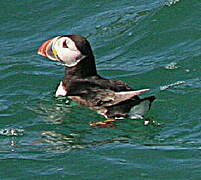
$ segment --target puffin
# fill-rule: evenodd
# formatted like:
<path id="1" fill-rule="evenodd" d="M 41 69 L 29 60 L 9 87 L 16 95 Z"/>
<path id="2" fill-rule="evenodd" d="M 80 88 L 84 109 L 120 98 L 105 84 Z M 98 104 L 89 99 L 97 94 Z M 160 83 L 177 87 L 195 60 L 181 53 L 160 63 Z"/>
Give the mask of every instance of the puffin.
<path id="1" fill-rule="evenodd" d="M 86 106 L 91 109 L 96 111 L 103 116 L 108 119 L 121 119 L 125 118 L 138 119 L 143 119 L 145 115 L 150 109 L 152 103 L 155 99 L 155 96 L 151 96 L 143 98 L 140 98 L 139 95 L 145 93 L 149 91 L 149 89 L 145 89 L 135 90 L 124 82 L 120 80 L 116 80 L 102 77 L 97 73 L 95 58 L 90 44 L 88 40 L 84 37 L 80 35 L 74 34 L 64 35 L 54 37 L 42 43 L 38 50 L 38 54 L 51 60 L 59 62 L 63 64 L 65 68 L 65 75 L 63 80 L 59 84 L 55 96 L 65 96 L 72 100 L 77 102 L 82 105 Z"/>

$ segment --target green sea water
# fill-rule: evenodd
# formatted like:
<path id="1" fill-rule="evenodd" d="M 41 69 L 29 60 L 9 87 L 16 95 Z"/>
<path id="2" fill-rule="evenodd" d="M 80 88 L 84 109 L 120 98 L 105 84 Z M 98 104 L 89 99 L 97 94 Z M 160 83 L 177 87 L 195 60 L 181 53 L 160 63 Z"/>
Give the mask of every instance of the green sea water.
<path id="1" fill-rule="evenodd" d="M 201 0 L 112 0 L 71 0 L 67 1 L 39 0 L 7 0 L 1 2 L 0 9 L 0 144 L 0 180 L 16 180 L 39 179 L 58 180 L 62 179 L 73 180 L 169 180 L 201 180 L 201 38 Z M 116 122 L 113 128 L 91 128 L 88 123 L 105 119 L 95 112 L 74 103 L 69 103 L 67 99 L 53 97 L 57 87 L 64 74 L 63 67 L 55 64 L 37 55 L 37 50 L 41 43 L 54 36 L 65 34 L 80 34 L 87 37 L 91 43 L 96 59 L 97 67 L 99 74 L 105 77 L 123 80 L 135 89 L 146 88 L 152 89 L 146 96 L 154 95 L 158 98 L 153 104 L 151 110 L 148 115 L 149 121 L 127 119 Z"/>

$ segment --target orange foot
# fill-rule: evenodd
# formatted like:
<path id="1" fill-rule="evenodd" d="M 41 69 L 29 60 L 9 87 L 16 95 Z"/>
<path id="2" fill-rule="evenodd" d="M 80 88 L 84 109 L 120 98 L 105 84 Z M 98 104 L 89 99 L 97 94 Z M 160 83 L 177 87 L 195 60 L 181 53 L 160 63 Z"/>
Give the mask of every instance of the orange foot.
<path id="1" fill-rule="evenodd" d="M 115 119 L 108 119 L 108 120 L 96 122 L 90 122 L 89 125 L 93 127 L 108 128 L 110 128 L 115 127 L 115 123 L 114 125 Z"/>

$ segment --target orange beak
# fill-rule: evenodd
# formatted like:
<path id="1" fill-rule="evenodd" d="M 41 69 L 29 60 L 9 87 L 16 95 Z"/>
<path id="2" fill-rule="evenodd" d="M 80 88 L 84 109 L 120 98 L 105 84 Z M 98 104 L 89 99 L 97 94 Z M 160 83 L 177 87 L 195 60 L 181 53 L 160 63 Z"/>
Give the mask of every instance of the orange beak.
<path id="1" fill-rule="evenodd" d="M 57 40 L 58 38 L 59 37 L 54 37 L 56 38 L 53 38 L 44 42 L 39 48 L 38 50 L 38 54 L 45 57 L 49 58 L 51 60 L 57 60 L 57 61 L 59 60 L 57 56 L 56 57 L 56 53 L 53 52 L 52 46 L 53 42 Z"/>
<path id="2" fill-rule="evenodd" d="M 51 43 L 52 39 L 46 41 L 39 47 L 38 52 L 38 54 L 42 56 L 47 57 L 47 50 Z"/>

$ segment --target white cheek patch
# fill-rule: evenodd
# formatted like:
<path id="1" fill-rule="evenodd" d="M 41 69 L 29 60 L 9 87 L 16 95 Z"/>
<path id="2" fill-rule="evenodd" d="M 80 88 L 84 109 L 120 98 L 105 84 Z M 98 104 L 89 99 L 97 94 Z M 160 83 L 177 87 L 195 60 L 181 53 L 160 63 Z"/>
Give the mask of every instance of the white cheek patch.
<path id="1" fill-rule="evenodd" d="M 66 66 L 71 67 L 72 67 L 79 63 L 85 56 L 82 55 L 80 51 L 79 51 L 75 45 L 75 43 L 69 38 L 66 37 L 62 37 L 56 41 L 53 45 L 54 50 L 56 50 L 57 54 L 57 55 L 59 58 Z M 64 40 L 66 42 L 67 48 L 63 47 Z"/>
<path id="2" fill-rule="evenodd" d="M 69 38 L 66 37 L 65 39 L 66 41 L 67 46 L 68 44 L 69 49 L 73 50 L 74 51 L 78 51 L 78 50 L 74 42 L 75 41 L 73 41 Z"/>

